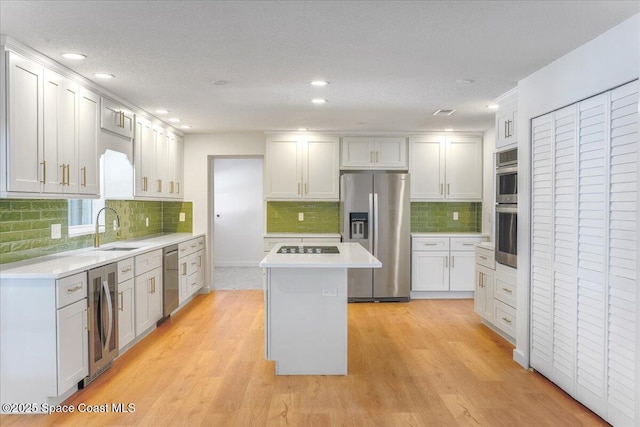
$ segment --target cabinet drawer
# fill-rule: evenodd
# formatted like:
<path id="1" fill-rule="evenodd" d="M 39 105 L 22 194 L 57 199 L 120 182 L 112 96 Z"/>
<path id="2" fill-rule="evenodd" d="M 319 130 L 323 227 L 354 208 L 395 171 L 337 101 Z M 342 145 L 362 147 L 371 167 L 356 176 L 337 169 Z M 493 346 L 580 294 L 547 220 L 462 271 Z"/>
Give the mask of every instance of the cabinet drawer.
<path id="1" fill-rule="evenodd" d="M 118 283 L 121 283 L 134 277 L 134 258 L 130 258 L 125 260 L 117 262 L 117 273 Z"/>
<path id="2" fill-rule="evenodd" d="M 486 248 L 476 247 L 476 264 L 478 264 L 493 270 L 495 270 L 495 264 L 494 251 Z"/>
<path id="3" fill-rule="evenodd" d="M 515 337 L 516 331 L 516 310 L 509 306 L 498 300 L 494 300 L 494 325 L 507 334 L 512 337 Z"/>
<path id="4" fill-rule="evenodd" d="M 291 238 L 293 237 L 279 238 L 276 237 L 272 238 L 264 238 L 263 242 L 264 246 L 264 252 L 269 252 L 279 243 L 284 243 L 294 245 L 302 243 L 302 238 Z"/>
<path id="5" fill-rule="evenodd" d="M 185 242 L 180 243 L 179 246 L 179 257 L 183 257 L 194 253 L 198 250 L 200 246 L 198 242 L 200 238 L 196 239 L 192 239 Z M 204 245 L 204 241 L 202 245 L 203 247 Z"/>
<path id="6" fill-rule="evenodd" d="M 479 243 L 487 241 L 487 237 L 452 237 L 450 240 L 450 249 L 458 251 L 475 251 L 475 245 Z"/>
<path id="7" fill-rule="evenodd" d="M 57 299 L 57 308 L 61 308 L 87 297 L 87 284 L 88 284 L 86 271 L 75 275 L 63 278 L 56 281 Z"/>
<path id="8" fill-rule="evenodd" d="M 159 267 L 162 267 L 162 257 L 163 251 L 160 249 L 155 251 L 149 252 L 135 257 L 135 275 L 139 275 L 146 272 Z"/>
<path id="9" fill-rule="evenodd" d="M 414 237 L 412 240 L 412 251 L 436 251 L 449 250 L 449 238 L 445 237 Z"/>
<path id="10" fill-rule="evenodd" d="M 205 236 L 202 236 L 198 238 L 197 237 L 196 242 L 197 246 L 197 250 L 204 250 L 205 248 Z"/>
<path id="11" fill-rule="evenodd" d="M 494 283 L 494 297 L 499 300 L 505 304 L 515 308 L 516 302 L 516 283 L 515 278 L 511 278 L 510 276 L 503 276 L 496 273 Z"/>

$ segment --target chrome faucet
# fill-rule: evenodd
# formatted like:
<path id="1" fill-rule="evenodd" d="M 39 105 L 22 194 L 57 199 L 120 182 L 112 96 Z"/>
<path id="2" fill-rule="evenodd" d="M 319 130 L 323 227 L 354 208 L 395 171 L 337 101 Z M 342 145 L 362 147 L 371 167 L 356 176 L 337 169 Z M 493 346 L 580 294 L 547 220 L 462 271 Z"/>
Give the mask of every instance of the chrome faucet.
<path id="1" fill-rule="evenodd" d="M 119 240 L 120 238 L 120 220 L 118 212 L 114 209 L 106 206 L 99 210 L 96 216 L 95 230 L 94 241 L 94 247 L 100 247 L 99 226 L 99 216 L 101 212 L 107 209 L 113 211 L 116 215 L 117 224 L 116 235 L 116 239 Z M 105 216 L 105 232 L 107 228 L 106 223 L 106 213 Z"/>

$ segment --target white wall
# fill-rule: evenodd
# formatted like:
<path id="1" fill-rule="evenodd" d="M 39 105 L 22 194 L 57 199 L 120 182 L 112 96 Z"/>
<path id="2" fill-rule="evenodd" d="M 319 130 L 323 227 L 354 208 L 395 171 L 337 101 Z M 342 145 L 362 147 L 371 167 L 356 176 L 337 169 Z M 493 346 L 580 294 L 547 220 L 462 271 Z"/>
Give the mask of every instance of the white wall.
<path id="1" fill-rule="evenodd" d="M 519 183 L 518 243 L 517 333 L 514 359 L 527 368 L 529 364 L 530 230 L 530 173 L 531 119 L 538 116 L 576 102 L 638 78 L 640 74 L 640 13 L 629 19 L 522 80 L 518 84 L 518 101 Z"/>
<path id="2" fill-rule="evenodd" d="M 187 134 L 184 139 L 184 171 L 185 193 L 184 200 L 193 202 L 193 233 L 208 233 L 213 217 L 213 213 L 210 208 L 209 200 L 213 200 L 213 189 L 208 185 L 211 181 L 210 171 L 212 173 L 213 156 L 264 156 L 265 150 L 265 134 L 257 132 L 249 133 L 192 134 Z M 212 280 L 213 256 L 211 236 L 207 235 L 207 250 L 208 254 L 206 290 L 212 289 Z"/>
<path id="3" fill-rule="evenodd" d="M 494 156 L 496 137 L 495 126 L 484 132 L 483 139 L 483 190 L 482 213 L 482 233 L 491 235 L 490 240 L 494 242 L 494 235 L 495 233 L 493 221 L 494 213 L 494 183 L 495 175 Z"/>

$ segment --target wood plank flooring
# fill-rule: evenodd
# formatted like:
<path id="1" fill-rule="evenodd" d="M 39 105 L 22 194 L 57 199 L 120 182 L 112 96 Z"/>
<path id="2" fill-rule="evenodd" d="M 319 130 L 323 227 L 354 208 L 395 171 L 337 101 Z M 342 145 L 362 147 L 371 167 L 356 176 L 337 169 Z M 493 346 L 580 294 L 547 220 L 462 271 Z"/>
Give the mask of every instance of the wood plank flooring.
<path id="1" fill-rule="evenodd" d="M 417 300 L 409 303 L 349 304 L 349 376 L 274 376 L 274 363 L 264 360 L 263 291 L 217 291 L 210 294 L 197 296 L 194 301 L 117 360 L 111 368 L 87 388 L 73 395 L 65 404 L 110 405 L 114 403 L 135 404 L 135 413 L 79 413 L 30 416 L 14 415 L 0 417 L 1 426 L 165 426 L 524 426 L 591 426 L 607 424 L 540 375 L 524 370 L 512 360 L 512 347 L 480 323 L 470 300 Z"/>

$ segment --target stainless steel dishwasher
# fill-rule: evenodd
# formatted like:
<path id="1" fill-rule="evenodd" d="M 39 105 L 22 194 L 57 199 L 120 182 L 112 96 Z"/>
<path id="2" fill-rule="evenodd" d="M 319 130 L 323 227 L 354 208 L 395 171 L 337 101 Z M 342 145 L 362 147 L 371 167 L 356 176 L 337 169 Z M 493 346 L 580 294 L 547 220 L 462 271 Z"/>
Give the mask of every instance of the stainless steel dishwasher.
<path id="1" fill-rule="evenodd" d="M 170 315 L 179 305 L 179 284 L 178 251 L 178 245 L 173 245 L 164 248 L 163 253 L 164 256 L 163 261 L 163 318 L 158 321 L 158 324 L 167 319 Z"/>

